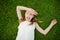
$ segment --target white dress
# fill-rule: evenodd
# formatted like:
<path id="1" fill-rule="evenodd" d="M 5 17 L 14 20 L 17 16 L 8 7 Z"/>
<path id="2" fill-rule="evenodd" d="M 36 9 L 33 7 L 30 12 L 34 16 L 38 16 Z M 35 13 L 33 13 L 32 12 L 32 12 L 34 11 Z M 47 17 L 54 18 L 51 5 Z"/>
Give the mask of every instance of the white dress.
<path id="1" fill-rule="evenodd" d="M 17 35 L 16 40 L 34 40 L 34 35 L 35 25 L 34 24 L 30 25 L 28 24 L 32 23 L 28 21 L 24 21 L 20 23 L 18 27 L 18 31 Z"/>

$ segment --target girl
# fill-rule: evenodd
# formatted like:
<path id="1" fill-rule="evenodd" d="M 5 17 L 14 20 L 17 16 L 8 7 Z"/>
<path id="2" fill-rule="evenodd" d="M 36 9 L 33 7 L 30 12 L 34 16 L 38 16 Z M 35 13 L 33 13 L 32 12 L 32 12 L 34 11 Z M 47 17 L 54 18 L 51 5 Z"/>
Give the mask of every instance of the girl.
<path id="1" fill-rule="evenodd" d="M 52 20 L 51 24 L 44 30 L 39 26 L 35 19 L 35 17 L 37 14 L 37 13 L 34 9 L 25 7 L 23 6 L 17 6 L 16 9 L 19 22 L 18 30 L 18 34 L 17 35 L 16 40 L 34 40 L 34 32 L 35 28 L 41 33 L 44 35 L 46 35 L 50 30 L 57 22 L 56 19 Z M 26 10 L 24 18 L 23 18 L 21 14 L 21 10 Z"/>

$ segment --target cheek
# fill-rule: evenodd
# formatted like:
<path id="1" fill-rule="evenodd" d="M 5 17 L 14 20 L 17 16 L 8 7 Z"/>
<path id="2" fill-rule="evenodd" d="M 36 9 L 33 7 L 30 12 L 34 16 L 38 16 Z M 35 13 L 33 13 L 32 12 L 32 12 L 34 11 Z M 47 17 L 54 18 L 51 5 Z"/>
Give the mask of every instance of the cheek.
<path id="1" fill-rule="evenodd" d="M 29 14 L 25 14 L 25 17 L 29 16 L 27 15 Z"/>

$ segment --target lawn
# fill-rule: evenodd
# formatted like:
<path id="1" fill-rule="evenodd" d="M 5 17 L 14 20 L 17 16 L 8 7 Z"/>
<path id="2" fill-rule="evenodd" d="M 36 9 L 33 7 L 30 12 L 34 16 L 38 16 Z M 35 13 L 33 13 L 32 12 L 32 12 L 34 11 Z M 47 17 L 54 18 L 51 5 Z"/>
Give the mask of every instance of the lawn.
<path id="1" fill-rule="evenodd" d="M 35 40 L 60 40 L 60 0 L 0 0 L 0 40 L 15 40 L 15 39 L 17 35 L 18 27 L 18 18 L 16 12 L 16 6 L 21 5 L 19 6 L 23 6 L 30 7 L 34 9 L 38 12 L 38 16 L 37 14 L 36 18 L 43 21 L 42 23 L 39 23 L 39 27 L 40 25 L 42 29 L 43 29 L 47 28 L 50 23 L 53 19 L 57 19 L 58 23 L 55 25 L 54 26 L 49 32 L 46 36 L 45 34 L 45 36 L 40 33 L 36 30 L 35 31 Z M 24 12 L 25 11 L 22 11 L 22 15 Z"/>

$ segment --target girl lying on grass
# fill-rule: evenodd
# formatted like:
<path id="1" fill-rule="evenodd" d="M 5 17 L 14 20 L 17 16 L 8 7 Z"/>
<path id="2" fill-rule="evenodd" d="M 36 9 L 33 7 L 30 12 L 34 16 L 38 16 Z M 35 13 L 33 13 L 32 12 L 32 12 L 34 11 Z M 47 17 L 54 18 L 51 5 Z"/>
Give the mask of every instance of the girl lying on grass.
<path id="1" fill-rule="evenodd" d="M 34 32 L 35 28 L 41 33 L 44 35 L 46 35 L 50 30 L 57 22 L 56 19 L 53 19 L 48 27 L 44 30 L 39 26 L 35 19 L 35 16 L 38 14 L 34 9 L 22 6 L 17 6 L 16 9 L 19 22 L 18 31 L 17 35 L 16 40 L 34 40 Z M 21 14 L 21 10 L 26 10 L 24 18 L 23 18 Z"/>

